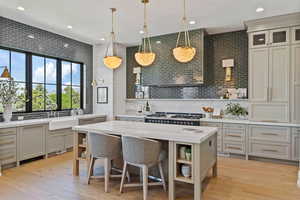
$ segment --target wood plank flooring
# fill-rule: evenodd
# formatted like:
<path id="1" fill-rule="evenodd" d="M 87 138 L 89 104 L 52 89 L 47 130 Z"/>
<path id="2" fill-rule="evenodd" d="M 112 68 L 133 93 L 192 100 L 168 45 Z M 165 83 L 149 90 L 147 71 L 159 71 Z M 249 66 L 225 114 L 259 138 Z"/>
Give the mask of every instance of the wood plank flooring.
<path id="1" fill-rule="evenodd" d="M 81 163 L 80 177 L 72 177 L 72 153 L 68 153 L 43 160 L 32 162 L 13 169 L 4 170 L 3 175 L 0 179 L 0 199 L 3 200 L 121 200 L 142 200 L 142 188 L 125 189 L 123 194 L 118 193 L 120 181 L 117 179 L 111 182 L 111 193 L 104 193 L 104 185 L 102 181 L 96 180 L 92 180 L 90 185 L 86 185 L 86 167 L 85 163 Z M 255 161 L 247 161 L 238 159 L 226 158 L 219 158 L 218 165 L 219 174 L 217 178 L 208 178 L 205 182 L 206 186 L 203 195 L 204 200 L 300 200 L 300 188 L 296 187 L 297 167 L 293 166 Z M 193 188 L 189 185 L 178 185 L 177 196 L 179 200 L 193 200 Z M 149 200 L 168 200 L 167 193 L 164 193 L 161 187 L 151 187 L 149 191 Z"/>

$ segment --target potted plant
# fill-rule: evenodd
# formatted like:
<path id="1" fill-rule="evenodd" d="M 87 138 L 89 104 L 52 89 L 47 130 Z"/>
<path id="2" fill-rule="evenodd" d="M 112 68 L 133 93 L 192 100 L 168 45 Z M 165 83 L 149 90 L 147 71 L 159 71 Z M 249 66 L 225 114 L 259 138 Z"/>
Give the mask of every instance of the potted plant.
<path id="1" fill-rule="evenodd" d="M 242 106 L 238 103 L 230 103 L 226 105 L 225 114 L 230 118 L 245 119 L 247 118 L 248 112 L 246 108 L 240 107 Z"/>
<path id="2" fill-rule="evenodd" d="M 191 161 L 191 148 L 186 148 L 185 152 L 186 156 L 185 154 L 186 160 Z"/>
<path id="3" fill-rule="evenodd" d="M 3 110 L 3 114 L 4 122 L 8 122 L 11 120 L 12 116 L 12 105 L 15 104 L 18 98 L 17 95 L 18 88 L 17 83 L 11 80 L 0 80 L 0 101 L 2 104 Z"/>

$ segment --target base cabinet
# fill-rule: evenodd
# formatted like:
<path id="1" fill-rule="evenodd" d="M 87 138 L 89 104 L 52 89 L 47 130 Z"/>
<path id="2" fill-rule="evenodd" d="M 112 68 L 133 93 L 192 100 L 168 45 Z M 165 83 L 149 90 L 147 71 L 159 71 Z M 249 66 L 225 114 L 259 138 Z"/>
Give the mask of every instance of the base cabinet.
<path id="1" fill-rule="evenodd" d="M 46 140 L 46 125 L 29 125 L 31 126 L 26 126 L 18 128 L 19 148 L 18 153 L 19 151 L 19 159 L 20 161 L 36 157 L 43 155 L 45 155 L 46 151 L 46 144 L 45 146 Z"/>
<path id="2" fill-rule="evenodd" d="M 69 148 L 73 147 L 73 132 L 71 128 L 67 128 L 69 129 L 63 129 L 50 131 L 50 130 L 48 131 L 47 148 L 47 153 L 52 153 L 56 152 L 65 151 Z"/>
<path id="3" fill-rule="evenodd" d="M 222 125 L 223 127 L 222 123 L 205 122 L 204 122 L 201 122 L 200 124 L 201 126 L 216 127 L 218 128 L 217 141 L 217 151 L 220 153 L 224 152 L 223 151 L 223 140 Z"/>
<path id="4" fill-rule="evenodd" d="M 223 124 L 223 152 L 225 153 L 242 154 L 242 155 L 246 154 L 246 141 L 247 129 L 246 125 L 236 124 Z"/>
<path id="5" fill-rule="evenodd" d="M 6 164 L 15 163 L 17 160 L 17 143 L 16 128 L 8 128 L 6 129 L 0 129 L 0 164 L 4 165 Z M 1 169 L 1 165 L 0 167 Z M 1 170 L 0 172 L 1 174 Z"/>
<path id="6" fill-rule="evenodd" d="M 300 161 L 300 128 L 294 128 L 292 134 L 292 159 L 296 161 Z"/>

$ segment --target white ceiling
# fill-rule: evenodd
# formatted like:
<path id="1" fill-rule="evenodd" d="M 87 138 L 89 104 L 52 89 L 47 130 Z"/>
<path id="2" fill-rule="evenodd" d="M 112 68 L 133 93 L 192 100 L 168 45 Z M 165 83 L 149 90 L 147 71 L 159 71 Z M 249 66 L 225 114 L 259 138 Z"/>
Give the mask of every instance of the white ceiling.
<path id="1" fill-rule="evenodd" d="M 114 7 L 118 8 L 117 15 L 117 40 L 122 43 L 127 44 L 135 44 L 140 40 L 140 36 L 139 32 L 142 28 L 143 20 L 143 7 L 140 0 L 0 0 L 0 14 L 5 17 L 50 31 L 85 42 L 92 44 L 101 43 L 100 38 L 108 37 L 111 27 L 111 14 L 109 8 Z M 190 29 L 202 28 L 206 28 L 209 33 L 216 33 L 243 29 L 243 21 L 253 19 L 296 12 L 300 12 L 300 0 L 187 0 L 188 6 L 188 18 L 197 22 L 195 25 L 190 25 Z M 180 31 L 180 19 L 182 16 L 182 0 L 150 0 L 149 11 L 149 27 L 151 35 L 158 35 Z M 261 13 L 255 13 L 256 7 L 262 7 L 266 10 Z M 16 9 L 19 5 L 25 8 L 23 12 Z M 73 29 L 67 29 L 67 25 L 72 25 Z"/>

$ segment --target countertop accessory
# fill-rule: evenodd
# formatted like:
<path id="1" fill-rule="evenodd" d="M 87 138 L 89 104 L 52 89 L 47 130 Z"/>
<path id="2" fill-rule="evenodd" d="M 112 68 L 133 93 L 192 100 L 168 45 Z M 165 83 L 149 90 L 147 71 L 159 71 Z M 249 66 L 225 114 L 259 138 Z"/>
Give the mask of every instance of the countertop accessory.
<path id="1" fill-rule="evenodd" d="M 143 36 L 141 44 L 137 53 L 135 53 L 135 59 L 139 65 L 144 66 L 144 67 L 149 66 L 154 62 L 156 55 L 156 54 L 152 52 L 151 44 L 148 30 L 147 23 L 147 12 L 146 6 L 148 2 L 149 4 L 149 0 L 142 0 L 142 2 L 144 5 L 144 17 Z"/>
<path id="2" fill-rule="evenodd" d="M 203 111 L 207 114 L 204 116 L 208 119 L 211 119 L 212 117 L 212 113 L 213 115 L 214 109 L 211 107 L 202 107 Z"/>
<path id="3" fill-rule="evenodd" d="M 173 49 L 173 54 L 175 58 L 178 62 L 185 63 L 189 62 L 195 57 L 196 53 L 196 48 L 192 47 L 190 41 L 189 33 L 188 28 L 188 24 L 186 14 L 186 0 L 183 0 L 184 5 L 183 6 L 183 14 L 182 23 L 183 31 L 179 31 L 176 44 L 176 48 Z M 180 46 L 179 45 L 180 37 L 182 32 L 184 32 L 184 45 Z"/>
<path id="4" fill-rule="evenodd" d="M 116 12 L 116 8 L 110 8 L 112 13 L 112 30 L 110 36 L 110 40 L 107 47 L 106 52 L 106 54 L 103 60 L 105 66 L 111 69 L 115 69 L 119 67 L 120 66 L 122 62 L 122 58 L 118 56 L 116 56 L 115 47 L 114 48 L 115 43 L 115 39 L 114 24 L 114 12 Z"/>
<path id="5" fill-rule="evenodd" d="M 242 107 L 239 103 L 230 103 L 226 105 L 225 113 L 227 118 L 240 119 L 245 119 L 247 117 L 248 113 L 247 109 Z"/>
<path id="6" fill-rule="evenodd" d="M 12 105 L 17 102 L 18 99 L 17 94 L 18 88 L 18 84 L 11 79 L 7 79 L 5 80 L 0 80 L 0 102 L 2 102 L 3 110 L 3 114 L 4 122 L 8 122 L 11 120 L 12 116 Z"/>
<path id="7" fill-rule="evenodd" d="M 180 159 L 186 159 L 186 148 L 187 147 L 184 146 L 180 147 L 180 151 L 179 149 L 180 153 L 179 151 Z"/>
<path id="8" fill-rule="evenodd" d="M 186 178 L 189 178 L 191 175 L 191 169 L 189 165 L 182 165 L 181 170 L 182 175 Z"/>

